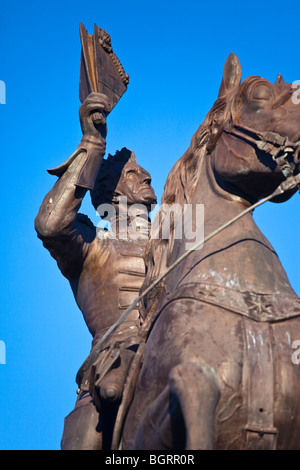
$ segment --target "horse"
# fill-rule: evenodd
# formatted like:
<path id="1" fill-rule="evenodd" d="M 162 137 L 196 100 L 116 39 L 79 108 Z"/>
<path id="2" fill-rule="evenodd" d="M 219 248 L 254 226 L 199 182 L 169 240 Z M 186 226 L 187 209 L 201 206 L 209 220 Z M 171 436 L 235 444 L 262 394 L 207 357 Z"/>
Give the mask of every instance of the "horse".
<path id="1" fill-rule="evenodd" d="M 122 430 L 121 448 L 127 450 L 272 449 L 300 449 L 300 365 L 293 358 L 295 342 L 300 339 L 300 300 L 293 289 L 274 249 L 256 225 L 251 212 L 223 230 L 197 250 L 193 250 L 167 275 L 154 295 L 146 297 L 141 314 L 141 325 L 148 324 L 142 362 L 134 392 Z M 186 152 L 173 166 L 167 179 L 161 205 L 204 205 L 204 235 L 208 234 L 258 201 L 270 194 L 288 177 L 299 173 L 300 106 L 294 98 L 294 89 L 279 74 L 274 84 L 259 76 L 250 76 L 241 81 L 241 63 L 233 52 L 226 60 L 217 100 L 194 135 Z M 187 250 L 185 233 L 180 240 L 174 236 L 176 219 L 169 239 L 153 239 L 149 242 L 146 277 L 142 291 Z M 271 199 L 277 204 L 288 200 L 298 189 L 294 187 Z M 197 224 L 194 216 L 192 221 L 194 229 Z"/>

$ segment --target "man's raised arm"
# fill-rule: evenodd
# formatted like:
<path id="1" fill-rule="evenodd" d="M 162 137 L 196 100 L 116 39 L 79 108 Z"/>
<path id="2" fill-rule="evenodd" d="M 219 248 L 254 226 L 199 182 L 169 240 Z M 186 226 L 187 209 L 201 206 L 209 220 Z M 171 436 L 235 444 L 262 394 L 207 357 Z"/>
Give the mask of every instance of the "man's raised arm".
<path id="1" fill-rule="evenodd" d="M 35 228 L 44 245 L 58 262 L 60 268 L 65 276 L 69 278 L 75 268 L 80 268 L 84 259 L 84 246 L 86 234 L 79 231 L 75 224 L 76 216 L 82 201 L 88 189 L 93 189 L 96 178 L 105 152 L 107 127 L 106 126 L 106 118 L 108 106 L 108 101 L 105 95 L 97 93 L 91 93 L 79 109 L 79 114 L 83 137 L 79 146 L 72 156 L 63 164 L 53 170 L 48 171 L 60 177 L 54 186 L 45 197 L 35 220 Z"/>

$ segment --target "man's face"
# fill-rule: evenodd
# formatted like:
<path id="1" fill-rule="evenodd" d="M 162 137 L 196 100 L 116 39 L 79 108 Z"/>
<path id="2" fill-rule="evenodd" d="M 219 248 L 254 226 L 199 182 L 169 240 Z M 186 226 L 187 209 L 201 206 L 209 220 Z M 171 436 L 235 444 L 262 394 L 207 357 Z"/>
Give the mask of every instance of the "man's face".
<path id="1" fill-rule="evenodd" d="M 151 185 L 151 177 L 149 173 L 137 164 L 131 162 L 127 162 L 123 169 L 117 186 L 115 190 L 115 194 L 127 197 L 128 204 L 142 204 L 150 208 L 151 204 L 156 204 L 157 200 L 153 189 Z"/>

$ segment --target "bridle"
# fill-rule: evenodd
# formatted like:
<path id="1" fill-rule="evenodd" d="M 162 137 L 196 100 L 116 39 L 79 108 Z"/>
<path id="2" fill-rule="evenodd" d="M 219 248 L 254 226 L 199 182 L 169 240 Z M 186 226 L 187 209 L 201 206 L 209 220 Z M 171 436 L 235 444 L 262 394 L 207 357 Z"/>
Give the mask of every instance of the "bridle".
<path id="1" fill-rule="evenodd" d="M 268 131 L 259 131 L 242 124 L 233 124 L 231 129 L 224 129 L 224 132 L 244 140 L 249 143 L 254 145 L 257 149 L 265 152 L 271 156 L 273 161 L 279 166 L 285 178 L 295 176 L 296 165 L 300 163 L 300 159 L 298 158 L 300 150 L 300 140 L 296 142 L 292 142 L 286 137 L 274 132 Z M 300 184 L 296 185 L 300 190 Z"/>

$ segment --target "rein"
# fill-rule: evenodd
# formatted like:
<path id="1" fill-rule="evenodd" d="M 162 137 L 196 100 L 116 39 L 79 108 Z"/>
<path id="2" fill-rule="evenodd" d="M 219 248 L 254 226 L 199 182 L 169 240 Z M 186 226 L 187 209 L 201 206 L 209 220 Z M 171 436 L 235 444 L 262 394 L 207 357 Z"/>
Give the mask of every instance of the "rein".
<path id="1" fill-rule="evenodd" d="M 121 316 L 118 321 L 111 326 L 95 346 L 88 357 L 79 370 L 76 377 L 76 381 L 79 387 L 85 373 L 93 363 L 99 354 L 104 348 L 106 342 L 143 298 L 149 294 L 157 285 L 191 253 L 200 248 L 208 241 L 245 215 L 252 211 L 256 208 L 278 196 L 297 187 L 300 189 L 300 173 L 294 176 L 294 171 L 297 163 L 299 163 L 298 156 L 300 149 L 300 141 L 294 143 L 276 133 L 270 132 L 263 132 L 257 131 L 242 125 L 234 125 L 232 131 L 224 130 L 227 133 L 243 139 L 255 145 L 260 150 L 265 151 L 271 155 L 273 160 L 279 165 L 285 179 L 270 195 L 252 205 L 208 235 L 204 239 L 197 243 L 189 250 L 182 255 L 147 288 L 137 297 Z M 288 158 L 292 152 L 294 155 L 294 163 L 289 162 Z"/>

